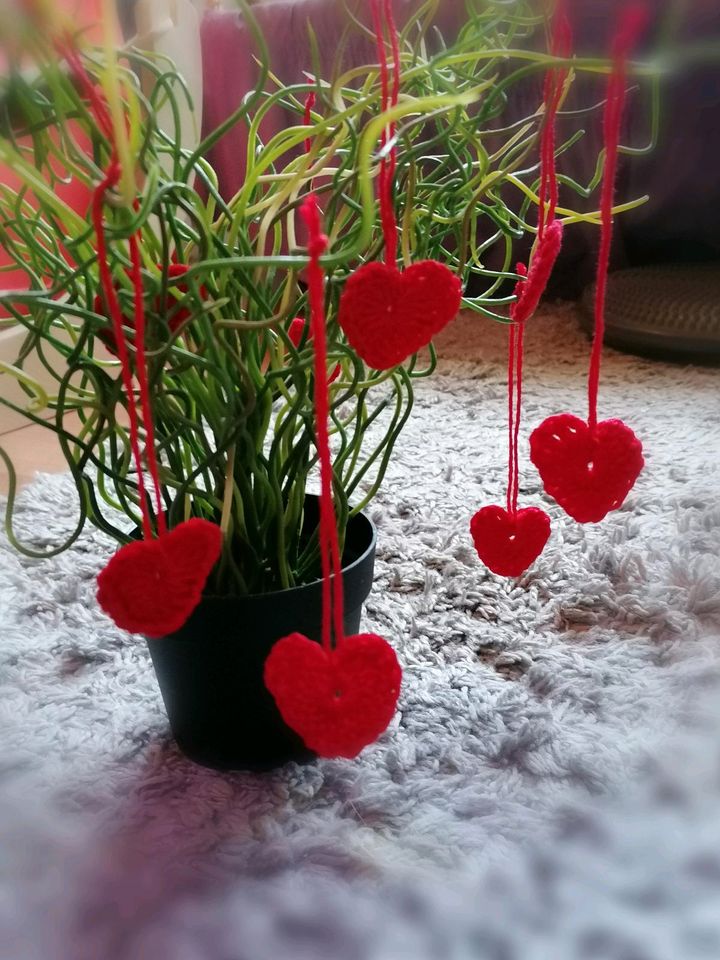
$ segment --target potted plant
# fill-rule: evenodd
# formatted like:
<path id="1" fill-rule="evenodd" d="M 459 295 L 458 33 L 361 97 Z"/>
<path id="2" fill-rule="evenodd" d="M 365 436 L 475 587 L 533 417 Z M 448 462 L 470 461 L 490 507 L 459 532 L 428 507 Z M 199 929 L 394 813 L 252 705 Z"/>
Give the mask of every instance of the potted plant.
<path id="1" fill-rule="evenodd" d="M 318 196 L 328 249 L 314 264 L 324 272 L 324 363 L 337 548 L 341 555 L 345 633 L 357 635 L 363 603 L 372 585 L 375 532 L 364 511 L 377 492 L 413 402 L 413 385 L 435 369 L 431 338 L 461 306 L 505 323 L 515 243 L 534 231 L 529 212 L 538 202 L 537 148 L 544 108 L 506 127 L 502 116 L 518 84 L 558 62 L 524 43 L 544 22 L 523 2 L 471 13 L 458 37 L 428 53 L 429 16 L 413 19 L 397 35 L 391 22 L 377 25 L 380 64 L 287 87 L 273 84 L 271 66 L 264 57 L 259 82 L 228 122 L 192 150 L 182 149 L 180 132 L 157 124 L 161 107 L 177 119 L 185 90 L 173 64 L 134 48 L 90 47 L 63 22 L 21 34 L 18 47 L 37 67 L 29 73 L 13 62 L 4 82 L 0 161 L 13 166 L 23 185 L 0 191 L 0 242 L 28 281 L 26 291 L 5 291 L 0 302 L 27 337 L 15 364 L 4 369 L 29 395 L 24 407 L 1 395 L 0 401 L 56 434 L 77 489 L 81 517 L 73 536 L 54 551 L 68 549 L 88 522 L 113 538 L 121 549 L 100 576 L 99 601 L 121 627 L 146 635 L 176 740 L 189 757 L 213 766 L 263 768 L 312 755 L 312 744 L 288 726 L 265 682 L 265 663 L 279 639 L 295 632 L 319 641 L 324 620 L 321 600 L 323 537 L 318 535 L 318 329 L 310 324 L 308 257 L 298 211 L 311 190 Z M 247 125 L 249 144 L 244 185 L 234 198 L 221 197 L 206 152 L 233 122 Z M 397 328 L 415 322 L 403 314 L 409 274 L 420 262 L 426 291 L 445 284 L 440 314 L 397 347 Z M 380 289 L 384 304 L 394 295 L 396 328 L 368 336 L 367 293 Z M 259 134 L 261 118 L 276 103 L 296 113 L 298 122 L 263 144 Z M 87 219 L 63 203 L 55 187 L 69 177 L 92 193 Z M 31 353 L 41 359 L 56 385 L 50 393 L 23 370 Z M 595 217 L 562 209 L 566 223 Z M 570 149 L 581 133 L 575 129 L 556 149 Z M 373 267 L 373 287 L 362 287 L 361 271 Z M 6 515 L 11 533 L 14 491 L 12 482 Z M 574 61 L 574 69 L 597 70 L 598 63 Z M 569 180 L 566 185 L 585 197 L 589 190 Z M 400 90 L 391 91 L 393 66 Z"/>

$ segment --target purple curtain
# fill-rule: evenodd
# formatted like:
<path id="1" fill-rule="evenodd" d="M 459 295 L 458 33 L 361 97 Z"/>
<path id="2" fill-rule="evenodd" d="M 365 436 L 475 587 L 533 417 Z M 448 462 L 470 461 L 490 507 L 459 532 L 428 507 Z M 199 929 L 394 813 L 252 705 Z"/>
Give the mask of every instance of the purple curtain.
<path id="1" fill-rule="evenodd" d="M 660 144 L 650 157 L 624 160 L 617 192 L 624 197 L 651 194 L 650 204 L 618 219 L 615 265 L 662 260 L 720 257 L 720 175 L 717 171 L 720 154 L 720 64 L 707 64 L 668 79 L 663 89 L 663 124 Z M 330 72 L 342 34 L 348 22 L 345 5 L 332 0 L 276 0 L 253 8 L 269 46 L 272 69 L 283 83 L 301 82 L 312 64 L 306 23 L 310 22 L 316 34 L 324 72 Z M 213 11 L 205 16 L 202 31 L 205 82 L 204 125 L 207 132 L 225 120 L 255 83 L 257 72 L 251 35 L 239 14 Z M 574 0 L 572 7 L 578 51 L 596 53 L 607 49 L 616 10 L 627 0 Z M 568 293 L 592 277 L 597 230 L 574 228 L 569 234 L 558 273 Z M 230 197 L 242 183 L 248 142 L 241 124 L 225 136 L 209 157 L 219 174 L 222 193 Z M 588 120 L 586 138 L 561 160 L 561 170 L 581 182 L 590 179 L 601 144 L 600 115 Z M 720 11 L 717 0 L 693 0 L 687 7 L 681 29 L 686 39 L 720 37 Z M 630 98 L 624 141 L 636 145 L 648 141 L 648 101 L 636 94 Z M 372 40 L 353 28 L 345 54 L 344 67 L 374 60 Z M 452 35 L 464 16 L 465 0 L 447 0 L 441 7 L 438 26 L 444 35 Z M 519 118 L 535 109 L 541 92 L 536 82 L 519 91 L 508 109 Z M 298 119 L 277 108 L 268 115 L 260 131 L 263 141 Z M 603 88 L 585 80 L 574 94 L 580 102 L 601 98 Z M 414 0 L 395 0 L 398 22 L 405 23 Z M 657 21 L 668 9 L 667 0 L 651 0 L 649 5 Z M 368 24 L 367 3 L 358 3 L 359 17 Z"/>

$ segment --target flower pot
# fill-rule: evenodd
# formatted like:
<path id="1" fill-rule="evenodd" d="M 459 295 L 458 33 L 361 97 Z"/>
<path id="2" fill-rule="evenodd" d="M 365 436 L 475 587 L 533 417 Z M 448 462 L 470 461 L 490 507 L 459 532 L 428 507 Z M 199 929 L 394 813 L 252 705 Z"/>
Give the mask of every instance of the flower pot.
<path id="1" fill-rule="evenodd" d="M 174 738 L 184 754 L 197 763 L 219 769 L 268 770 L 290 761 L 305 762 L 314 758 L 297 734 L 285 724 L 263 680 L 264 664 L 275 642 L 294 631 L 320 642 L 321 633 L 321 581 L 271 594 L 225 598 L 206 596 L 180 631 L 159 640 L 147 641 Z M 363 604 L 372 588 L 376 539 L 374 524 L 364 515 L 358 515 L 348 524 L 343 561 L 346 634 L 359 632 Z M 318 513 L 317 497 L 307 497 L 306 514 L 311 523 Z"/>

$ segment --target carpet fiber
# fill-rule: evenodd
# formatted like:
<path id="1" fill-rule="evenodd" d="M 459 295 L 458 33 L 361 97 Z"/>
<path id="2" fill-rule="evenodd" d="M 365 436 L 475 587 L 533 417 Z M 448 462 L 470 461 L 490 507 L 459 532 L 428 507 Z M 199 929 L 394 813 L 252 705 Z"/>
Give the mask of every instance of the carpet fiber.
<path id="1" fill-rule="evenodd" d="M 370 509 L 379 531 L 379 565 L 364 624 L 395 643 L 406 671 L 400 710 L 389 732 L 355 762 L 321 762 L 265 775 L 215 773 L 192 765 L 172 745 L 145 644 L 118 631 L 94 605 L 94 577 L 113 547 L 103 536 L 87 529 L 70 552 L 45 561 L 24 560 L 0 541 L 0 837 L 0 937 L 8 960 L 616 960 L 716 960 L 720 955 L 720 560 L 720 415 L 716 371 L 659 364 L 607 352 L 600 414 L 624 417 L 646 443 L 647 468 L 624 508 L 599 526 L 579 527 L 550 504 L 554 533 L 544 556 L 520 582 L 501 581 L 479 565 L 469 540 L 468 519 L 481 506 L 502 501 L 505 479 L 505 336 L 487 320 L 462 317 L 442 339 L 439 375 L 419 385 L 415 414 L 399 446 L 381 497 Z M 583 415 L 588 346 L 570 309 L 542 313 L 528 333 L 526 427 L 565 409 Z M 45 551 L 73 526 L 73 492 L 66 478 L 44 476 L 22 495 L 16 532 Z M 544 502 L 524 444 L 520 496 L 523 507 Z"/>

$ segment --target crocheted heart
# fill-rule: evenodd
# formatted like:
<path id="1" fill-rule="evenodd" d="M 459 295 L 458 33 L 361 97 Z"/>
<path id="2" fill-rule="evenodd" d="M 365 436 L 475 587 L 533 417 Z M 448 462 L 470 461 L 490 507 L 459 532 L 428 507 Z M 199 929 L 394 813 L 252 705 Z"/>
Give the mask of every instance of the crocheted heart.
<path id="1" fill-rule="evenodd" d="M 555 265 L 561 250 L 563 235 L 563 225 L 559 220 L 549 224 L 534 256 L 529 271 L 522 264 L 518 265 L 518 273 L 525 273 L 525 278 L 517 283 L 515 292 L 518 299 L 511 309 L 512 319 L 519 323 L 526 322 L 534 315 L 546 290 Z"/>
<path id="2" fill-rule="evenodd" d="M 134 541 L 122 547 L 111 559 L 98 576 L 97 599 L 103 610 L 123 629 L 152 638 L 159 638 L 171 634 L 181 628 L 200 601 L 207 578 L 219 557 L 222 546 L 222 532 L 218 526 L 200 518 L 192 518 L 158 539 Z"/>
<path id="3" fill-rule="evenodd" d="M 593 434 L 586 422 L 570 414 L 552 416 L 534 431 L 530 439 L 531 459 L 539 471 L 546 491 L 572 517 L 580 523 L 600 522 L 610 512 L 620 507 L 633 487 L 644 465 L 642 444 L 630 428 L 617 419 L 600 422 Z"/>
<path id="4" fill-rule="evenodd" d="M 394 651 L 384 639 L 372 633 L 347 637 L 331 652 L 300 634 L 295 633 L 280 640 L 275 644 L 265 664 L 265 684 L 275 700 L 285 723 L 299 734 L 308 748 L 323 757 L 352 759 L 378 738 L 387 727 L 394 714 L 400 690 L 402 672 Z"/>
<path id="5" fill-rule="evenodd" d="M 529 508 L 518 511 L 514 516 L 500 506 L 488 506 L 479 511 L 471 520 L 471 533 L 480 559 L 492 572 L 504 577 L 519 577 L 534 563 L 544 550 L 551 532 L 550 518 L 545 512 L 537 508 Z"/>
<path id="6" fill-rule="evenodd" d="M 192 312 L 187 306 L 183 306 L 173 294 L 169 292 L 166 302 L 165 318 L 171 333 L 175 333 L 185 321 L 192 317 Z M 97 334 L 112 355 L 118 355 L 118 347 L 114 330 L 109 327 L 100 329 Z M 167 273 L 170 279 L 176 279 L 184 275 L 190 269 L 187 265 L 172 263 L 168 267 Z M 94 300 L 94 312 L 102 316 L 107 314 L 107 309 L 102 295 L 98 294 Z M 173 289 L 182 296 L 188 292 L 188 286 L 183 283 L 173 284 Z M 134 330 L 135 320 L 133 316 L 123 316 L 123 325 L 127 328 Z M 153 303 L 154 312 L 159 315 L 162 305 L 159 295 Z M 205 300 L 208 296 L 207 289 L 201 284 L 200 294 Z M 120 286 L 116 284 L 116 292 L 120 291 Z M 130 276 L 130 271 L 126 270 L 127 275 Z"/>
<path id="7" fill-rule="evenodd" d="M 440 262 L 428 260 L 414 264 L 403 272 L 379 262 L 365 264 L 349 277 L 340 301 L 338 321 L 352 347 L 369 366 L 379 370 L 388 370 L 403 362 L 427 345 L 459 313 L 462 297 L 461 280 Z"/>
<path id="8" fill-rule="evenodd" d="M 307 330 L 307 337 L 308 341 L 312 341 L 312 331 L 309 324 L 301 317 L 297 317 L 292 320 L 288 330 L 288 334 L 289 338 L 295 347 L 299 349 Z M 341 372 L 340 364 L 336 364 L 332 372 L 328 378 L 328 384 L 332 384 L 340 376 Z"/>

